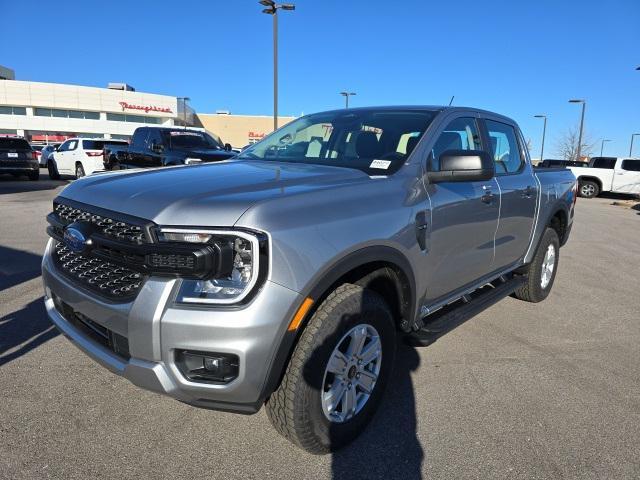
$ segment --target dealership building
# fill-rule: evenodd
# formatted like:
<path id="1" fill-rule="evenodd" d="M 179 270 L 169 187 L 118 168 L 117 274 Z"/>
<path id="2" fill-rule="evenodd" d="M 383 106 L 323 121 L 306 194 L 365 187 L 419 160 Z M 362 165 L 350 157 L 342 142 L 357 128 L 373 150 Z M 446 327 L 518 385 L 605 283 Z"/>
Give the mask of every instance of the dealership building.
<path id="1" fill-rule="evenodd" d="M 44 143 L 61 141 L 72 136 L 128 139 L 136 128 L 145 125 L 170 126 L 181 122 L 184 117 L 183 104 L 177 97 L 139 92 L 125 84 L 109 84 L 109 88 L 103 88 L 14 80 L 12 71 L 5 68 L 0 73 L 0 135 L 19 135 L 34 143 Z M 192 112 L 187 112 L 187 120 L 193 120 Z"/>
<path id="2" fill-rule="evenodd" d="M 0 136 L 15 135 L 22 136 L 34 144 L 59 142 L 71 137 L 94 137 L 118 139 L 130 139 L 135 129 L 141 126 L 181 126 L 202 127 L 238 148 L 258 141 L 273 130 L 273 116 L 233 115 L 226 111 L 219 111 L 213 114 L 198 114 L 180 97 L 139 92 L 125 83 L 111 83 L 105 88 L 16 80 L 13 70 L 0 66 Z M 279 117 L 280 127 L 296 117 Z"/>

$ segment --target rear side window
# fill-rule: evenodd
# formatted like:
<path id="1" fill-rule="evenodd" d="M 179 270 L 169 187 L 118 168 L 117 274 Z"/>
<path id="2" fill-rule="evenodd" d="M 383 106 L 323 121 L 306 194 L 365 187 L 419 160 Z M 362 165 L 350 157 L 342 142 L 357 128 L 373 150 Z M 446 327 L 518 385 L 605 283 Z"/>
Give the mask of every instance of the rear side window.
<path id="1" fill-rule="evenodd" d="M 505 174 L 514 173 L 519 172 L 524 163 L 517 140 L 515 129 L 510 125 L 490 120 L 485 120 L 491 145 L 491 151 L 493 155 L 495 164 L 496 174 Z"/>
<path id="2" fill-rule="evenodd" d="M 592 167 L 597 168 L 614 169 L 617 159 L 614 157 L 594 157 L 592 161 Z"/>
<path id="3" fill-rule="evenodd" d="M 4 137 L 6 138 L 0 138 L 0 149 L 5 150 L 31 150 L 31 147 L 27 141 L 23 139 L 19 138 L 10 138 Z"/>
<path id="4" fill-rule="evenodd" d="M 103 141 L 97 140 L 82 140 L 84 150 L 102 150 L 106 147 L 111 147 L 115 146 L 120 147 L 128 144 L 125 142 L 116 142 L 107 140 Z"/>
<path id="5" fill-rule="evenodd" d="M 622 168 L 623 170 L 640 172 L 640 160 L 623 160 L 622 164 Z"/>

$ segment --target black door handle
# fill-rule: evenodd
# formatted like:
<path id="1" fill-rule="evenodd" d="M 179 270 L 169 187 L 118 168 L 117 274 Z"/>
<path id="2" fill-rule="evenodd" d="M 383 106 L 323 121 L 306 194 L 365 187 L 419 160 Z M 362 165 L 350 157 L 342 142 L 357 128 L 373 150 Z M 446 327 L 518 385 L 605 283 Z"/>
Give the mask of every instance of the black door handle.
<path id="1" fill-rule="evenodd" d="M 525 189 L 521 190 L 521 196 L 524 198 L 531 198 L 534 192 L 534 191 L 533 187 L 529 186 L 528 185 Z"/>
<path id="2" fill-rule="evenodd" d="M 493 202 L 494 195 L 493 194 L 491 191 L 486 191 L 486 192 L 481 198 L 481 200 L 483 203 L 490 204 Z"/>
<path id="3" fill-rule="evenodd" d="M 415 228 L 416 238 L 421 250 L 426 250 L 426 236 L 428 228 L 428 224 L 427 219 L 426 212 L 422 211 L 416 214 L 415 221 Z"/>

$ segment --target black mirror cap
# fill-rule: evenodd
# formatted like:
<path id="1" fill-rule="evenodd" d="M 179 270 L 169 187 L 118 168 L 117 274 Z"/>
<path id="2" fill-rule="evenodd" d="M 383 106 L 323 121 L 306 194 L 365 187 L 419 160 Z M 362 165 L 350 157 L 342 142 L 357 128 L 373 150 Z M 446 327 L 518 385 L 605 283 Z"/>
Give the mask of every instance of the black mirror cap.
<path id="1" fill-rule="evenodd" d="M 444 182 L 483 181 L 492 179 L 495 174 L 495 167 L 493 159 L 487 152 L 478 150 L 449 150 L 444 152 L 440 156 L 440 171 L 433 171 L 428 173 L 429 180 L 434 183 Z"/>
<path id="2" fill-rule="evenodd" d="M 232 149 L 232 145 L 229 143 L 225 143 L 224 145 L 224 149 L 227 151 L 231 151 Z"/>

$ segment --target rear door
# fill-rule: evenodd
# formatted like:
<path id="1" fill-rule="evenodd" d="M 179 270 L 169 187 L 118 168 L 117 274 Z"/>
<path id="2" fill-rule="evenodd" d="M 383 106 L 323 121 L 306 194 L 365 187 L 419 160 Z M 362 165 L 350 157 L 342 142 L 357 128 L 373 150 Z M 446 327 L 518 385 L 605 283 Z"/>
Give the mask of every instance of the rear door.
<path id="1" fill-rule="evenodd" d="M 640 159 L 621 159 L 614 169 L 613 190 L 615 192 L 630 194 L 640 194 Z"/>
<path id="2" fill-rule="evenodd" d="M 489 273 L 494 252 L 494 237 L 498 223 L 500 195 L 495 179 L 485 181 L 449 182 L 441 182 L 427 186 L 431 207 L 431 221 L 429 227 L 429 246 L 422 270 L 429 288 L 425 295 L 428 303 L 433 303 L 477 281 Z M 482 140 L 478 119 L 470 115 L 453 117 L 446 120 L 444 128 L 437 135 L 430 152 L 427 163 L 427 171 L 436 171 L 440 169 L 439 156 L 450 150 L 483 150 L 487 147 Z"/>
<path id="3" fill-rule="evenodd" d="M 532 167 L 528 160 L 524 144 L 517 128 L 513 125 L 502 121 L 486 118 L 484 122 L 491 153 L 494 159 L 496 179 L 500 192 L 500 220 L 495 236 L 495 253 L 492 263 L 492 270 L 498 270 L 512 265 L 524 256 L 528 248 L 533 230 L 537 200 L 539 193 L 539 185 L 534 175 Z"/>

